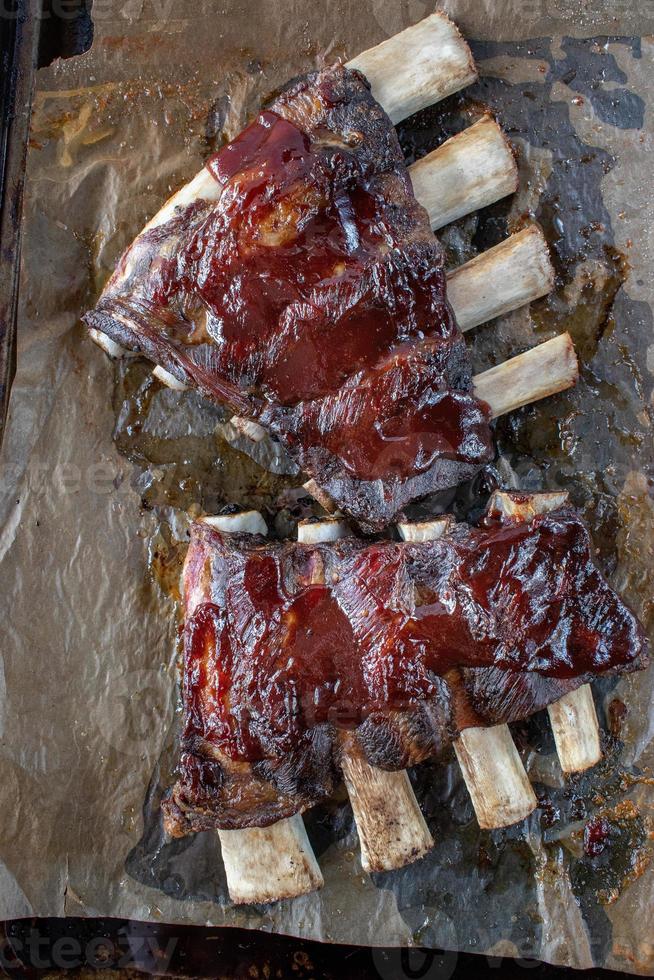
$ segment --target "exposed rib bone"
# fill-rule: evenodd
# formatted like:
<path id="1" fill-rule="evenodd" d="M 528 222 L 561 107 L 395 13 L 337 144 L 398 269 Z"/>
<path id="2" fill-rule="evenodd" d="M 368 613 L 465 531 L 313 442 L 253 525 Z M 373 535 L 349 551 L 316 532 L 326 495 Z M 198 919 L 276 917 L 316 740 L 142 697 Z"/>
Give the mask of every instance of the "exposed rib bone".
<path id="1" fill-rule="evenodd" d="M 201 171 L 178 191 L 170 197 L 166 203 L 146 226 L 141 234 L 149 231 L 164 224 L 173 217 L 177 208 L 183 208 L 199 200 L 206 201 L 217 201 L 222 193 L 223 187 L 205 166 Z"/>
<path id="2" fill-rule="evenodd" d="M 472 728 L 463 731 L 453 744 L 481 829 L 492 829 L 509 826 L 526 818 L 537 807 L 537 800 L 507 725 L 501 725 L 490 728 Z M 426 521 L 415 524 L 399 524 L 398 528 L 404 540 L 411 541 L 435 540 L 447 532 L 452 523 L 442 519 L 431 522 Z"/>
<path id="3" fill-rule="evenodd" d="M 241 435 L 245 436 L 255 443 L 261 442 L 267 435 L 267 430 L 262 426 L 255 422 L 243 418 L 239 416 L 232 416 L 231 423 Z"/>
<path id="4" fill-rule="evenodd" d="M 562 770 L 566 773 L 582 771 L 595 765 L 602 757 L 598 721 L 590 685 L 584 685 L 548 707 L 548 711 Z M 528 495 L 504 493 L 497 491 L 492 498 L 488 509 L 520 521 L 527 521 L 539 514 L 544 514 L 556 509 L 568 501 L 568 494 L 564 492 Z"/>
<path id="5" fill-rule="evenodd" d="M 494 418 L 530 404 L 572 387 L 578 379 L 578 364 L 572 340 L 568 333 L 564 333 L 475 377 L 473 381 L 476 396 L 490 405 Z"/>
<path id="6" fill-rule="evenodd" d="M 445 515 L 440 517 L 417 522 L 405 523 L 398 524 L 398 530 L 403 540 L 410 542 L 417 543 L 435 541 L 446 535 L 453 527 L 455 523 L 455 518 L 451 515 Z"/>
<path id="7" fill-rule="evenodd" d="M 263 828 L 252 828 L 230 831 L 218 830 L 230 897 L 234 903 L 265 903 L 307 894 L 323 886 L 323 878 L 307 836 L 302 818 L 299 814 Z M 203 518 L 204 522 L 225 533 L 267 534 L 267 526 L 257 510 L 237 514 Z"/>
<path id="8" fill-rule="evenodd" d="M 540 227 L 535 224 L 513 235 L 500 244 L 448 274 L 448 298 L 454 310 L 460 330 L 466 331 L 507 313 L 516 310 L 549 293 L 554 287 L 554 273 L 546 240 Z"/>
<path id="9" fill-rule="evenodd" d="M 338 541 L 348 536 L 352 533 L 346 521 L 340 518 L 331 518 L 326 520 L 314 521 L 309 520 L 301 521 L 298 526 L 298 543 L 313 545 Z"/>
<path id="10" fill-rule="evenodd" d="M 230 896 L 235 904 L 274 902 L 286 898 L 294 898 L 319 889 L 324 882 L 308 839 L 303 821 L 299 814 L 264 828 L 251 828 L 239 830 L 220 830 L 219 834 Z"/>
<path id="11" fill-rule="evenodd" d="M 362 866 L 368 872 L 392 871 L 401 868 L 421 858 L 433 848 L 434 842 L 421 811 L 406 771 L 387 772 L 371 766 L 362 756 L 348 751 L 344 741 L 341 759 L 343 774 L 353 811 L 360 841 Z"/>
<path id="12" fill-rule="evenodd" d="M 133 356 L 134 352 L 125 350 L 124 348 L 100 331 L 94 328 L 90 328 L 89 333 L 92 340 L 99 346 L 110 356 L 117 359 L 127 356 Z M 123 314 L 116 312 L 114 318 L 126 326 L 131 328 L 131 321 Z"/>
<path id="13" fill-rule="evenodd" d="M 472 728 L 464 730 L 459 738 L 453 744 L 466 784 L 468 788 L 479 824 L 482 829 L 495 829 L 512 825 L 525 819 L 537 806 L 537 800 L 508 727 L 504 724 L 488 728 Z"/>
<path id="14" fill-rule="evenodd" d="M 268 531 L 266 523 L 259 512 L 253 510 L 215 516 L 206 516 L 200 519 L 200 523 L 206 524 L 226 534 L 260 534 L 267 537 Z"/>
<path id="15" fill-rule="evenodd" d="M 90 328 L 89 334 L 92 340 L 110 357 L 118 359 L 124 357 L 125 350 L 108 336 L 95 328 Z"/>
<path id="16" fill-rule="evenodd" d="M 454 137 L 410 167 L 409 171 L 416 198 L 428 212 L 432 226 L 436 230 L 480 208 L 487 206 L 516 191 L 518 187 L 518 168 L 511 148 L 500 127 L 490 115 Z"/>
<path id="17" fill-rule="evenodd" d="M 560 764 L 564 773 L 581 772 L 597 764 L 602 759 L 598 720 L 591 685 L 584 685 L 548 707 L 548 711 Z"/>
<path id="18" fill-rule="evenodd" d="M 314 479 L 311 479 L 303 485 L 304 490 L 318 502 L 328 514 L 333 514 L 338 510 L 330 496 L 318 485 Z"/>
<path id="19" fill-rule="evenodd" d="M 351 737 L 345 733 L 340 740 L 342 769 L 359 835 L 362 865 L 367 872 L 396 870 L 424 856 L 434 845 L 406 772 L 388 772 L 371 766 L 356 749 Z M 334 541 L 348 535 L 350 531 L 346 522 L 338 519 L 316 522 L 301 522 L 298 528 L 298 541 L 311 544 Z"/>
<path id="20" fill-rule="evenodd" d="M 498 491 L 493 493 L 488 505 L 488 512 L 493 515 L 513 518 L 518 522 L 526 522 L 537 516 L 557 510 L 569 502 L 569 494 L 564 491 L 559 491 L 530 494 L 520 492 Z"/>
<path id="21" fill-rule="evenodd" d="M 189 390 L 187 386 L 173 375 L 160 366 L 157 366 L 152 372 L 155 377 L 169 388 L 179 391 L 184 391 Z"/>
<path id="22" fill-rule="evenodd" d="M 473 83 L 477 78 L 477 71 L 468 45 L 453 22 L 444 14 L 436 13 L 351 60 L 346 67 L 360 71 L 368 78 L 374 96 L 395 123 Z"/>

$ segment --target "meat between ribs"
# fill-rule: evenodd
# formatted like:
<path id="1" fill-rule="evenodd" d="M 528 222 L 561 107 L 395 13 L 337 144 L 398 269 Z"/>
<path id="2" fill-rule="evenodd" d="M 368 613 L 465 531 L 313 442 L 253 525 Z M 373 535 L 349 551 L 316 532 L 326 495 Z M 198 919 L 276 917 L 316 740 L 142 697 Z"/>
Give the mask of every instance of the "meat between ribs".
<path id="1" fill-rule="evenodd" d="M 522 523 L 489 516 L 481 527 L 457 526 L 445 538 L 421 543 L 365 542 L 352 537 L 329 545 L 279 544 L 254 536 L 223 535 L 202 523 L 194 524 L 184 572 L 185 628 L 184 695 L 185 724 L 178 781 L 164 802 L 166 827 L 173 836 L 210 828 L 263 826 L 307 808 L 329 795 L 340 778 L 339 755 L 344 743 L 380 769 L 399 770 L 435 755 L 465 728 L 512 722 L 530 716 L 600 674 L 642 668 L 647 660 L 646 640 L 639 622 L 593 566 L 589 536 L 576 514 L 566 509 Z"/>
<path id="2" fill-rule="evenodd" d="M 87 324 L 127 348 L 141 352 L 185 383 L 269 428 L 303 470 L 366 529 L 382 528 L 410 500 L 470 478 L 493 454 L 489 408 L 473 396 L 470 357 L 447 300 L 443 252 L 431 230 L 428 215 L 416 201 L 393 125 L 372 96 L 364 76 L 337 65 L 296 80 L 236 139 L 208 161 L 205 172 L 212 175 L 201 194 L 145 229 L 123 256 L 95 310 L 85 316 Z"/>

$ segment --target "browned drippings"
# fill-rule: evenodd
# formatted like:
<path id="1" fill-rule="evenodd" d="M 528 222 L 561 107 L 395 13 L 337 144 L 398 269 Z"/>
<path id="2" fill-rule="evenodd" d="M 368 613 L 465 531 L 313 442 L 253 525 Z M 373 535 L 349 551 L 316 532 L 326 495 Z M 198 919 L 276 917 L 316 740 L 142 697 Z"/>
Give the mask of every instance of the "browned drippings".
<path id="1" fill-rule="evenodd" d="M 599 810 L 578 833 L 583 845 L 583 859 L 573 866 L 571 874 L 574 890 L 592 890 L 601 904 L 608 905 L 615 903 L 625 889 L 636 880 L 651 866 L 654 835 L 650 821 L 642 815 L 637 805 L 632 800 L 622 800 L 612 807 Z"/>

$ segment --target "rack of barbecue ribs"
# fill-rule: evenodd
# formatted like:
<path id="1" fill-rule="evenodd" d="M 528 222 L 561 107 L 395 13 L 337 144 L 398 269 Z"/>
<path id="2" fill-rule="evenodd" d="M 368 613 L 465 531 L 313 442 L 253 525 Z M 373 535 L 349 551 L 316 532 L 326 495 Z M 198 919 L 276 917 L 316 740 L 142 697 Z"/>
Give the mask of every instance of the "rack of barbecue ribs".
<path id="1" fill-rule="evenodd" d="M 453 742 L 463 767 L 471 763 L 465 736 L 519 720 L 562 700 L 597 676 L 644 668 L 647 661 L 646 639 L 639 622 L 594 567 L 589 534 L 562 494 L 496 494 L 477 527 L 444 518 L 427 524 L 403 525 L 406 541 L 366 541 L 348 534 L 340 520 L 304 525 L 303 543 L 268 542 L 259 514 L 209 518 L 194 524 L 183 574 L 184 627 L 184 728 L 178 780 L 164 801 L 166 830 L 175 837 L 202 830 L 218 830 L 229 851 L 229 834 L 258 832 L 290 820 L 331 795 L 344 775 L 347 782 L 360 763 L 373 772 L 406 779 L 405 768 L 432 758 Z M 360 836 L 370 830 L 374 848 L 379 805 L 401 823 L 406 814 L 359 779 L 353 804 Z M 485 800 L 493 798 L 495 773 L 476 772 L 471 783 Z M 410 820 L 424 838 L 429 833 L 419 812 Z M 233 869 L 230 890 L 239 897 L 238 872 Z M 305 834 L 304 867 L 311 866 L 311 852 Z M 422 855 L 425 849 L 404 856 L 404 864 Z M 398 842 L 392 835 L 385 843 L 392 850 Z"/>
<path id="2" fill-rule="evenodd" d="M 541 230 L 533 224 L 445 277 L 441 250 L 430 232 L 515 191 L 518 171 L 510 148 L 495 120 L 485 117 L 406 170 L 391 124 L 475 81 L 476 71 L 467 45 L 448 18 L 437 13 L 349 63 L 312 74 L 291 84 L 238 139 L 208 161 L 198 175 L 169 201 L 126 252 L 87 322 L 93 339 L 114 357 L 131 350 L 147 354 L 162 382 L 179 389 L 192 386 L 235 410 L 234 426 L 254 441 L 272 433 L 310 478 L 306 486 L 329 513 L 341 509 L 363 530 L 381 530 L 410 500 L 469 477 L 492 453 L 489 420 L 574 385 L 578 369 L 570 338 L 563 334 L 473 378 L 461 333 L 543 296 L 553 287 L 553 271 Z M 366 870 L 389 870 L 422 856 L 433 844 L 406 773 L 372 764 L 345 729 L 334 752 L 351 799 Z M 264 901 L 301 894 L 319 886 L 321 877 L 298 811 L 269 825 L 219 829 L 230 892 L 235 901 Z M 481 826 L 500 827 L 525 818 L 537 803 L 508 728 L 499 715 L 495 723 L 471 724 L 450 733 Z M 547 706 L 563 771 L 578 772 L 595 764 L 601 756 L 597 719 L 589 686 L 561 683 Z M 560 494 L 521 499 L 498 495 L 493 506 L 514 523 L 561 504 Z M 343 519 L 300 528 L 302 542 L 317 545 L 351 533 Z M 448 521 L 398 526 L 405 540 L 425 543 L 448 535 Z M 243 792 L 270 798 L 270 782 L 230 760 L 229 779 L 242 779 Z M 265 531 L 259 515 L 213 518 L 223 532 Z"/>
<path id="3" fill-rule="evenodd" d="M 94 310 L 84 317 L 94 336 L 110 351 L 137 350 L 157 364 L 157 374 L 174 386 L 192 386 L 233 409 L 250 430 L 272 433 L 307 476 L 320 501 L 332 501 L 367 531 L 383 529 L 409 501 L 466 480 L 494 456 L 491 417 L 569 386 L 576 378 L 576 359 L 567 335 L 531 350 L 531 376 L 524 375 L 525 363 L 508 361 L 490 377 L 474 378 L 462 331 L 551 290 L 552 270 L 540 229 L 532 226 L 455 273 L 447 283 L 443 252 L 432 230 L 517 189 L 517 167 L 509 146 L 495 121 L 487 116 L 407 170 L 390 116 L 395 120 L 475 78 L 469 48 L 446 17 L 436 15 L 346 66 L 334 65 L 294 81 L 233 141 L 209 159 L 200 174 L 167 203 L 124 254 Z M 386 75 L 392 64 L 395 82 L 391 93 Z"/>

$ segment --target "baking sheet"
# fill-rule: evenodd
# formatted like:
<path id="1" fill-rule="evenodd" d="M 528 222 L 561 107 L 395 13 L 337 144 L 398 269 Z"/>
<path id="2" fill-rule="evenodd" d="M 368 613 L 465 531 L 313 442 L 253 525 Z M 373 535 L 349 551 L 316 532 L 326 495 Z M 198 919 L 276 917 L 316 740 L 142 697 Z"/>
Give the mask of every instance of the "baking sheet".
<path id="1" fill-rule="evenodd" d="M 172 595 L 188 514 L 234 500 L 281 511 L 276 530 L 284 534 L 305 505 L 294 490 L 300 479 L 280 466 L 272 477 L 221 437 L 225 413 L 194 396 L 160 389 L 139 360 L 115 367 L 88 341 L 79 323 L 123 249 L 168 194 L 196 172 L 205 156 L 241 128 L 262 99 L 288 78 L 327 59 L 353 55 L 431 12 L 431 3 L 331 0 L 327 3 L 136 0 L 94 0 L 95 42 L 88 54 L 43 70 L 38 75 L 27 173 L 17 370 L 1 463 L 0 556 L 4 634 L 0 667 L 0 776 L 3 794 L 0 842 L 0 915 L 109 915 L 183 923 L 239 925 L 336 942 L 433 946 L 654 974 L 652 845 L 653 672 L 596 687 L 608 758 L 598 771 L 563 785 L 542 716 L 514 730 L 544 806 L 521 828 L 480 833 L 451 755 L 412 774 L 437 845 L 433 854 L 409 869 L 372 879 L 361 871 L 349 805 L 342 797 L 311 813 L 306 822 L 326 879 L 324 891 L 294 902 L 235 911 L 229 904 L 215 835 L 165 845 L 160 835 L 156 802 L 174 761 L 177 646 Z M 472 339 L 478 370 L 570 328 L 583 364 L 579 388 L 504 420 L 498 425 L 499 459 L 474 485 L 430 505 L 475 514 L 492 485 L 569 489 L 590 524 L 603 568 L 652 630 L 652 388 L 654 365 L 651 265 L 652 66 L 654 19 L 649 3 L 463 0 L 438 5 L 454 17 L 474 44 L 482 75 L 479 85 L 400 129 L 409 159 L 460 128 L 486 105 L 494 109 L 520 152 L 522 180 L 519 195 L 443 233 L 453 263 L 495 243 L 530 214 L 541 220 L 553 248 L 560 281 L 553 297 L 477 331 Z M 584 829 L 602 815 L 610 827 L 607 847 L 593 858 L 584 851 Z"/>

